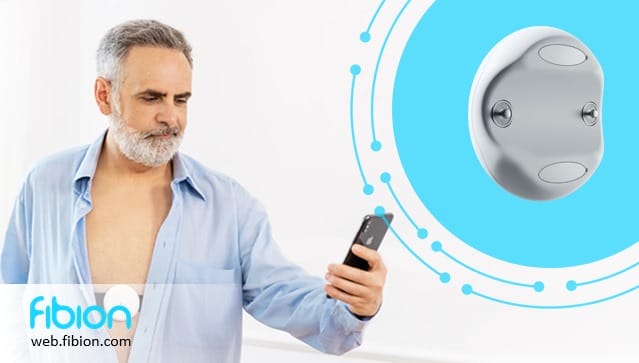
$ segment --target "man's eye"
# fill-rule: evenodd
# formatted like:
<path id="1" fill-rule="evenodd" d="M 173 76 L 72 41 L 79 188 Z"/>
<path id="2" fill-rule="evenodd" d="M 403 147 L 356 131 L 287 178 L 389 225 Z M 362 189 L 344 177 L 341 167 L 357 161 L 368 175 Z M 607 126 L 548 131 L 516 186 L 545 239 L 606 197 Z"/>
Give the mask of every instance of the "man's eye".
<path id="1" fill-rule="evenodd" d="M 187 99 L 185 98 L 179 98 L 174 101 L 178 104 L 185 104 L 187 103 Z"/>
<path id="2" fill-rule="evenodd" d="M 146 102 L 152 102 L 157 100 L 159 98 L 151 96 L 146 96 L 148 97 L 142 97 L 142 100 Z"/>

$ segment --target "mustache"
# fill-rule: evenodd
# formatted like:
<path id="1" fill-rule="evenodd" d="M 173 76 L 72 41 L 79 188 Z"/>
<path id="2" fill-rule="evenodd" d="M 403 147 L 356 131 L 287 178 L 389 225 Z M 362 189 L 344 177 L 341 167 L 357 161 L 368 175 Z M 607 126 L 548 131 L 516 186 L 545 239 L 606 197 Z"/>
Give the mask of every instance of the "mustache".
<path id="1" fill-rule="evenodd" d="M 154 136 L 165 136 L 170 135 L 177 136 L 180 134 L 180 130 L 178 126 L 175 126 L 171 127 L 166 127 L 164 128 L 147 131 L 142 134 L 142 138 L 146 138 Z"/>

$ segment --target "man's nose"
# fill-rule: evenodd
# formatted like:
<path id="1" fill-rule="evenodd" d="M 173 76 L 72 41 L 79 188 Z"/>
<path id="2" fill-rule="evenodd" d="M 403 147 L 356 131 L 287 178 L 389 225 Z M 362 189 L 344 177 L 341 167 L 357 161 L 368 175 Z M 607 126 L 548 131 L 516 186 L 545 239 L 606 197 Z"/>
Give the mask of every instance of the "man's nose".
<path id="1" fill-rule="evenodd" d="M 178 122 L 179 116 L 178 109 L 176 105 L 172 102 L 164 102 L 161 107 L 155 119 L 159 122 L 167 124 L 170 127 L 176 126 Z"/>

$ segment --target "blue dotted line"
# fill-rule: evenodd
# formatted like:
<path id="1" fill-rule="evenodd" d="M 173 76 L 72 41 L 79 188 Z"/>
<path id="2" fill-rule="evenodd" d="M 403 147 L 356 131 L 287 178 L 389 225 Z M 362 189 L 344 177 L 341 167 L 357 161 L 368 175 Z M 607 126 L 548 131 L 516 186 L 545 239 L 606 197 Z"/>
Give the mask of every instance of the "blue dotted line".
<path id="1" fill-rule="evenodd" d="M 634 264 L 619 271 L 609 275 L 596 279 L 583 282 L 578 282 L 571 280 L 566 283 L 566 289 L 570 291 L 575 291 L 578 286 L 582 286 L 596 283 L 612 278 L 616 276 L 624 273 L 638 266 L 639 266 L 639 262 Z"/>
<path id="2" fill-rule="evenodd" d="M 443 249 L 442 242 L 436 241 L 431 244 L 431 249 L 435 252 L 440 252 L 453 261 L 461 266 L 478 274 L 487 278 L 507 284 L 517 286 L 533 288 L 537 292 L 542 292 L 544 289 L 544 282 L 538 281 L 533 284 L 529 284 L 517 282 L 497 277 L 483 272 L 464 263 Z"/>
<path id="3" fill-rule="evenodd" d="M 394 200 L 404 215 L 414 227 L 417 231 L 417 236 L 421 239 L 425 239 L 428 235 L 428 231 L 424 228 L 417 225 L 413 219 L 406 210 L 395 193 L 390 182 L 391 178 L 390 174 L 387 172 L 383 172 L 380 176 L 380 180 L 387 185 L 388 189 Z"/>
<path id="4" fill-rule="evenodd" d="M 356 159 L 357 164 L 360 175 L 364 184 L 363 191 L 366 195 L 372 194 L 374 190 L 374 187 L 368 183 L 362 166 L 357 147 L 356 138 L 354 127 L 354 110 L 353 106 L 354 100 L 354 95 L 357 75 L 361 73 L 361 66 L 355 64 L 350 67 L 350 72 L 352 76 L 351 82 L 350 99 L 349 111 L 350 113 L 350 123 L 352 142 Z"/>
<path id="5" fill-rule="evenodd" d="M 370 30 L 373 24 L 379 13 L 385 2 L 385 0 L 382 0 L 380 4 L 376 10 L 374 14 L 365 31 L 361 33 L 360 34 L 360 40 L 365 43 L 370 41 L 371 37 L 370 34 Z"/>
<path id="6" fill-rule="evenodd" d="M 603 298 L 582 303 L 563 305 L 536 305 L 519 303 L 501 299 L 477 292 L 468 284 L 462 285 L 462 293 L 465 295 L 474 295 L 490 301 L 496 302 L 501 304 L 524 308 L 549 310 L 554 309 L 565 309 L 583 307 L 600 303 L 614 299 L 630 293 L 638 289 L 639 289 L 639 285 L 635 286 L 631 288 L 616 294 Z"/>
<path id="7" fill-rule="evenodd" d="M 440 272 L 427 262 L 413 250 L 395 230 L 384 218 L 388 225 L 389 229 L 393 234 L 400 242 L 404 248 L 420 262 L 430 270 L 439 276 L 440 281 L 443 283 L 448 283 L 451 279 L 450 273 L 444 272 Z M 383 207 L 379 206 L 375 208 L 375 213 L 378 215 L 383 215 L 385 211 Z"/>
<path id="8" fill-rule="evenodd" d="M 371 89 L 370 108 L 371 127 L 372 135 L 373 142 L 371 144 L 371 148 L 373 151 L 377 151 L 381 150 L 382 146 L 381 142 L 377 140 L 375 131 L 374 108 L 374 103 L 378 71 L 382 56 L 385 50 L 386 45 L 391 34 L 398 20 L 401 16 L 404 11 L 409 4 L 411 0 L 407 0 L 406 2 L 394 19 L 386 35 L 381 47 L 380 52 L 377 59 L 373 77 Z"/>

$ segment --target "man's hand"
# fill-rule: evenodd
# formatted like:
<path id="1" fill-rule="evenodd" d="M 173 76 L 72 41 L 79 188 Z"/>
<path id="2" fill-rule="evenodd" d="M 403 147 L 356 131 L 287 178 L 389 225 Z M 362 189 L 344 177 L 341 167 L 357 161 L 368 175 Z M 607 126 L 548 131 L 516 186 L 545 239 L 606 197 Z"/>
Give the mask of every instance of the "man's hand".
<path id="1" fill-rule="evenodd" d="M 362 270 L 343 264 L 332 264 L 328 266 L 328 272 L 325 277 L 329 284 L 325 285 L 325 291 L 329 296 L 344 302 L 348 305 L 349 309 L 352 313 L 360 316 L 369 317 L 375 315 L 382 302 L 383 290 L 385 282 L 387 271 L 380 254 L 376 251 L 355 243 L 352 247 L 352 252 L 357 256 L 367 261 L 370 267 L 369 271 Z"/>

